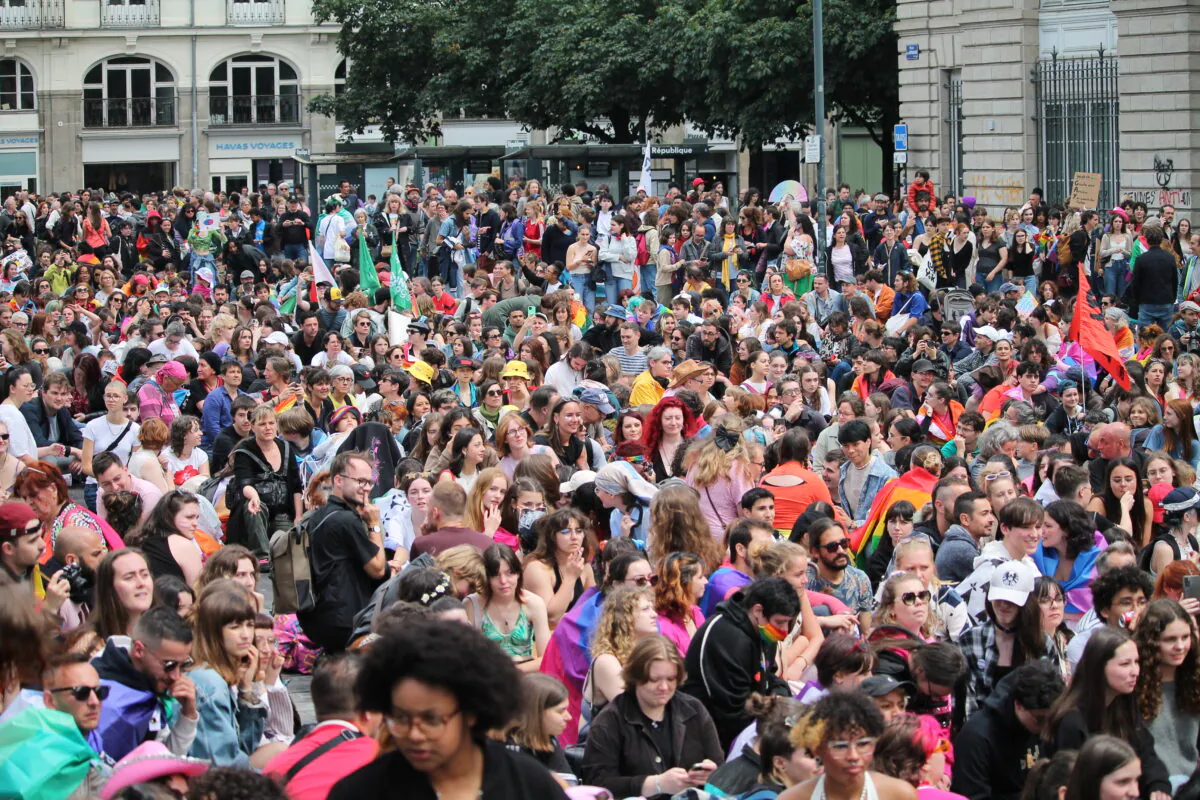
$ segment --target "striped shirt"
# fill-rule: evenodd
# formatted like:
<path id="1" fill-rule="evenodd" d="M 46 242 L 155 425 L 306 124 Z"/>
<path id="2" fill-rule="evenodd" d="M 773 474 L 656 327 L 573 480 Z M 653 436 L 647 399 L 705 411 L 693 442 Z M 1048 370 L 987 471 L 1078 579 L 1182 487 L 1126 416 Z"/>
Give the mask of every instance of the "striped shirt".
<path id="1" fill-rule="evenodd" d="M 607 355 L 612 355 L 617 357 L 620 363 L 622 375 L 637 375 L 647 370 L 648 366 L 648 361 L 644 350 L 640 349 L 631 355 L 627 353 L 623 347 L 616 347 L 609 351 Z"/>

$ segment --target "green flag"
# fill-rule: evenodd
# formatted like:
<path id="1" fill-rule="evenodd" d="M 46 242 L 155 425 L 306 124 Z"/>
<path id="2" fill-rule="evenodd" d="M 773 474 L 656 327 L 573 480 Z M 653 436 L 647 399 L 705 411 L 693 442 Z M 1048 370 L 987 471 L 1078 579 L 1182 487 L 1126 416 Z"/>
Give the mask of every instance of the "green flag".
<path id="1" fill-rule="evenodd" d="M 381 285 L 374 263 L 367 246 L 365 235 L 359 235 L 359 251 L 358 258 L 359 262 L 360 288 L 367 294 L 368 298 L 373 297 L 374 293 Z"/>
<path id="2" fill-rule="evenodd" d="M 412 308 L 411 301 L 407 285 L 408 277 L 404 271 L 398 256 L 398 249 L 395 232 L 394 234 L 390 259 L 391 287 L 392 302 L 395 309 L 400 312 L 409 312 Z"/>

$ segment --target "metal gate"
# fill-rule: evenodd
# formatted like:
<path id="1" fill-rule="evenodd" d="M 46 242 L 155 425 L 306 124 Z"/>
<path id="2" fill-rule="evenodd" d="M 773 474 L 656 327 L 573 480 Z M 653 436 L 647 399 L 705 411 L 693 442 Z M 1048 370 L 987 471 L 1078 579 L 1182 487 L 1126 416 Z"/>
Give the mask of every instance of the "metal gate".
<path id="1" fill-rule="evenodd" d="M 1048 59 L 1039 59 L 1032 77 L 1036 90 L 1041 185 L 1050 204 L 1064 203 L 1070 195 L 1073 172 L 1091 172 L 1103 175 L 1100 208 L 1112 208 L 1119 198 L 1119 105 L 1117 56 L 1105 54 L 1101 48 L 1096 57 L 1059 58 L 1055 50 Z"/>
<path id="2" fill-rule="evenodd" d="M 948 168 L 946 178 L 948 192 L 961 196 L 964 190 L 963 97 L 963 80 L 960 70 L 948 72 L 948 82 L 947 87 L 948 97 L 946 118 L 948 146 Z"/>

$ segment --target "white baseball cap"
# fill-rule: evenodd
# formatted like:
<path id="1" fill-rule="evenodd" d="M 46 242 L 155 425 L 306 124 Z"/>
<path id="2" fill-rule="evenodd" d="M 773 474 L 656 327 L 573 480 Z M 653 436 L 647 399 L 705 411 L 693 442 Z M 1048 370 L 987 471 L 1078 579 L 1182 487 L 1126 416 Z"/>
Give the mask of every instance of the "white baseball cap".
<path id="1" fill-rule="evenodd" d="M 988 601 L 1006 600 L 1020 606 L 1024 606 L 1029 596 L 1034 590 L 1037 573 L 1034 569 L 1020 561 L 1010 560 L 997 566 L 991 578 L 987 596 Z"/>

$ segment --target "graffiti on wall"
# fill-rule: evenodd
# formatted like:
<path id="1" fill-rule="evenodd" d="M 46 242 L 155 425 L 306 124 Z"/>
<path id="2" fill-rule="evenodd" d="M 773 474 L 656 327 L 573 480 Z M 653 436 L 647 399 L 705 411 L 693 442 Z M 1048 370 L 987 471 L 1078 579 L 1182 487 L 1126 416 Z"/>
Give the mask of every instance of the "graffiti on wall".
<path id="1" fill-rule="evenodd" d="M 1167 205 L 1188 207 L 1192 206 L 1190 190 L 1169 187 L 1175 170 L 1173 158 L 1165 158 L 1155 155 L 1153 161 L 1156 182 L 1159 188 L 1155 190 L 1127 190 L 1123 192 L 1123 196 L 1144 204 L 1149 208 L 1154 209 Z"/>
<path id="2" fill-rule="evenodd" d="M 999 175 L 987 173 L 977 173 L 967 178 L 967 189 L 972 190 L 979 203 L 986 206 L 1003 205 L 1019 206 L 1025 199 L 1024 188 L 1017 178 L 1005 175 Z"/>
<path id="3" fill-rule="evenodd" d="M 1164 205 L 1171 205 L 1181 207 L 1191 207 L 1191 195 L 1190 190 L 1161 188 L 1149 190 L 1124 190 L 1122 196 L 1137 202 L 1144 203 L 1149 209 L 1156 209 Z"/>

